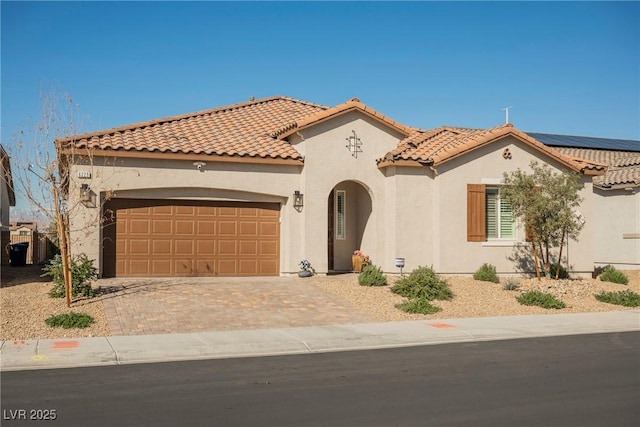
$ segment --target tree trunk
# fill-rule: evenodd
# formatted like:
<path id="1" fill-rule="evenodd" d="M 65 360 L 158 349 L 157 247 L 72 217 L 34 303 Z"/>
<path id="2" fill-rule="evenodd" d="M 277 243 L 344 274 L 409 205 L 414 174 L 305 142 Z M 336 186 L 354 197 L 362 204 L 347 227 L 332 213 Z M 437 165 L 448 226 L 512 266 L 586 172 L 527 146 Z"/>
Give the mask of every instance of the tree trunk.
<path id="1" fill-rule="evenodd" d="M 539 265 L 536 248 L 535 247 L 535 243 L 532 239 L 531 245 L 532 243 L 532 250 L 534 259 L 536 274 L 537 279 L 539 282 L 541 278 L 540 275 L 540 270 Z"/>
<path id="2" fill-rule="evenodd" d="M 560 272 L 561 266 L 561 261 L 562 253 L 564 242 L 566 231 L 564 228 L 561 236 L 560 247 L 557 263 L 555 279 L 558 280 Z"/>
<path id="3" fill-rule="evenodd" d="M 58 191 L 55 181 L 52 184 L 52 189 L 56 221 L 57 225 L 57 230 L 60 241 L 60 249 L 65 291 L 65 299 L 68 309 L 71 305 L 72 288 L 71 261 L 68 234 L 68 229 L 65 216 L 61 211 L 60 202 Z"/>

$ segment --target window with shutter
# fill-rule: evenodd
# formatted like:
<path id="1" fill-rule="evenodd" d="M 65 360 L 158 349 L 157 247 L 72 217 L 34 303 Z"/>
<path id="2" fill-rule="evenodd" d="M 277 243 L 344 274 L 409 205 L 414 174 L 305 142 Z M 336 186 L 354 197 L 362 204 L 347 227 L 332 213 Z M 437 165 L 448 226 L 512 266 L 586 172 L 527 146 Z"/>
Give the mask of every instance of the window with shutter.
<path id="1" fill-rule="evenodd" d="M 486 214 L 485 207 L 486 203 L 485 198 L 485 184 L 467 184 L 467 241 L 476 242 L 481 242 L 486 240 L 486 226 L 485 222 Z"/>
<path id="2" fill-rule="evenodd" d="M 511 240 L 515 239 L 515 222 L 511 205 L 505 201 L 500 196 L 500 192 L 499 188 L 486 188 L 486 230 L 488 239 L 500 239 Z"/>
<path id="3" fill-rule="evenodd" d="M 514 240 L 516 237 L 516 224 L 511 205 L 505 201 L 501 199 L 499 187 L 487 187 L 482 184 L 468 184 L 467 191 L 467 241 L 485 241 L 489 239 L 494 240 Z"/>

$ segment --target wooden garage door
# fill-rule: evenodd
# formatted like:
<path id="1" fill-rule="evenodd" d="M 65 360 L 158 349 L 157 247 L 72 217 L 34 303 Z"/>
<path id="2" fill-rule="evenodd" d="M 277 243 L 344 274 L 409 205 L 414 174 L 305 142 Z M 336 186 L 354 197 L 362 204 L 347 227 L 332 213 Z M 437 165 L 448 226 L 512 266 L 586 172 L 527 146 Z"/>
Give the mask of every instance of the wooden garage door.
<path id="1" fill-rule="evenodd" d="M 114 213 L 115 237 L 115 276 L 121 277 L 144 276 L 234 276 L 279 275 L 279 205 L 256 203 L 220 203 L 149 201 L 128 201 L 121 200 L 109 202 Z"/>

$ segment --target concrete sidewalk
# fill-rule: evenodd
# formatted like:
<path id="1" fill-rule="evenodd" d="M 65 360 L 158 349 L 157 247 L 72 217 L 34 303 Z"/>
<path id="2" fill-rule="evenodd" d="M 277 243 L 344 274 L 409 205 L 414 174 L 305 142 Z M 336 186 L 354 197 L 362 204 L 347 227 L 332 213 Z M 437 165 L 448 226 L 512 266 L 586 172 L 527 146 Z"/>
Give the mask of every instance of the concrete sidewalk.
<path id="1" fill-rule="evenodd" d="M 0 348 L 1 370 L 6 371 L 173 361 L 343 351 L 436 344 L 611 332 L 640 331 L 640 309 L 623 311 L 592 313 L 496 317 L 351 324 L 273 329 L 262 329 L 134 336 L 116 336 L 89 338 L 4 341 Z"/>

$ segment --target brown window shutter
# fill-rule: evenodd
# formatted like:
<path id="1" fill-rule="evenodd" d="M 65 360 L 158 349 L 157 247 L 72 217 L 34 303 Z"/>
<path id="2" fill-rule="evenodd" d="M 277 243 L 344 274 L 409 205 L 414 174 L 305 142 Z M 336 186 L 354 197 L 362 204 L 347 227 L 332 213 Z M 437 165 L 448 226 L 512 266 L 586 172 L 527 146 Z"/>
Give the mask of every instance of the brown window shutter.
<path id="1" fill-rule="evenodd" d="M 485 195 L 485 184 L 467 184 L 467 241 L 474 242 L 481 242 L 486 240 L 486 235 L 485 230 L 486 224 Z"/>

